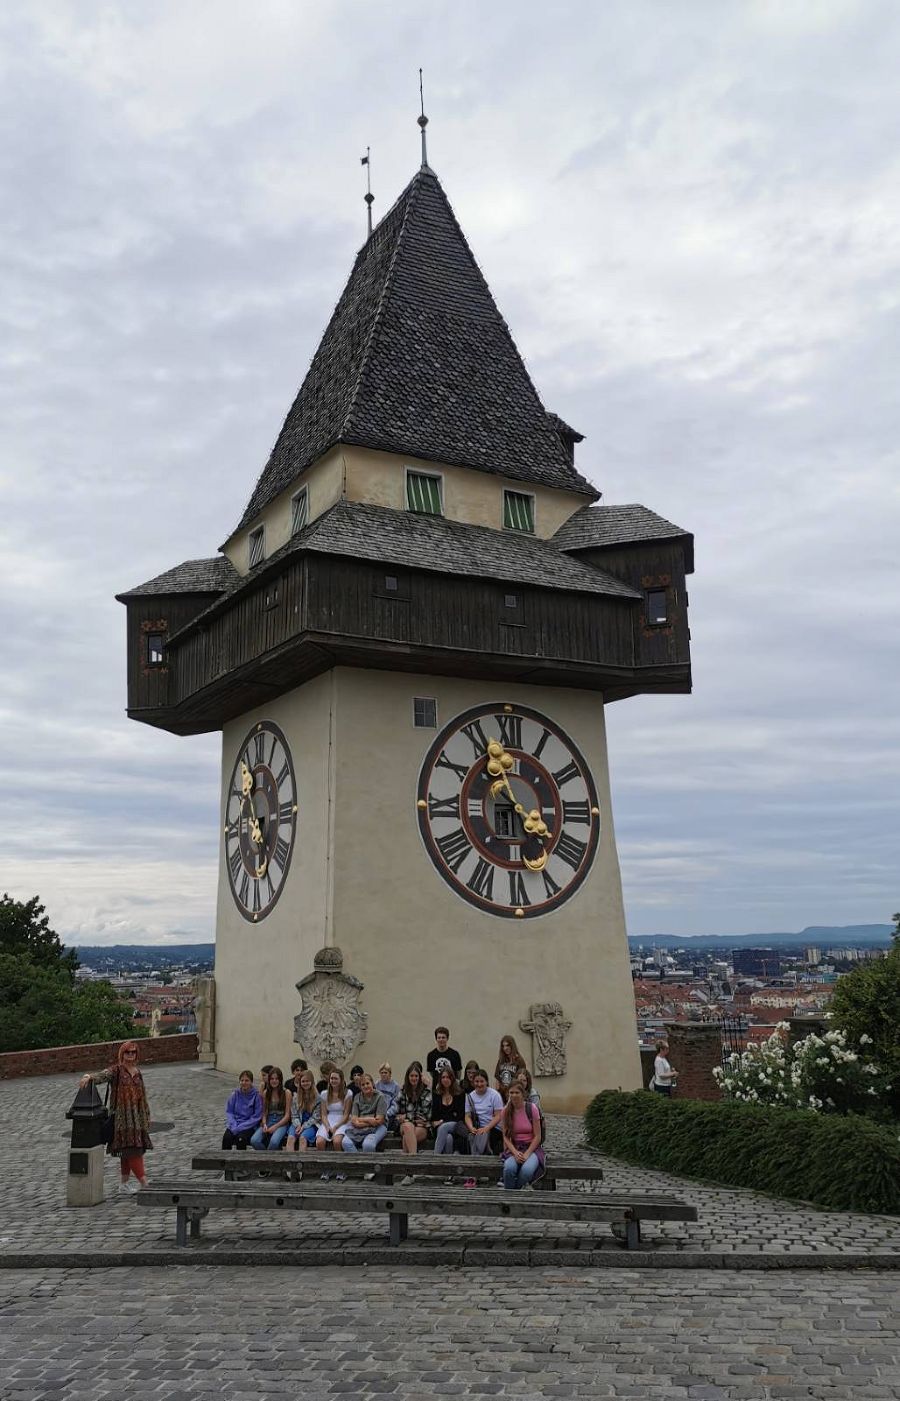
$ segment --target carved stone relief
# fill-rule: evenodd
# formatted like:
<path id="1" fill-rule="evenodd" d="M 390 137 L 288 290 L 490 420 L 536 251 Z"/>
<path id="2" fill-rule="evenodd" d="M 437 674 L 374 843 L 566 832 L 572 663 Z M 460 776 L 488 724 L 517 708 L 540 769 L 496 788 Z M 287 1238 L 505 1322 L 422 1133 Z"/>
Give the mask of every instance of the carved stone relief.
<path id="1" fill-rule="evenodd" d="M 198 1040 L 198 1055 L 200 1060 L 208 1062 L 215 1060 L 215 978 L 211 976 L 202 976 L 194 980 L 195 996 L 194 1010 Z"/>
<path id="2" fill-rule="evenodd" d="M 565 1075 L 567 1068 L 565 1041 L 567 1032 L 573 1023 L 565 1018 L 561 1004 L 556 1001 L 531 1005 L 529 1020 L 518 1022 L 521 1029 L 532 1034 L 534 1051 L 533 1058 L 535 1076 L 544 1077 Z"/>
<path id="3" fill-rule="evenodd" d="M 358 1005 L 364 985 L 357 979 L 343 972 L 343 957 L 339 947 L 321 949 L 314 959 L 314 971 L 296 984 L 301 997 L 301 1012 L 294 1018 L 294 1040 L 313 1063 L 331 1059 L 340 1065 L 348 1061 L 358 1045 L 366 1040 L 368 1016 Z"/>

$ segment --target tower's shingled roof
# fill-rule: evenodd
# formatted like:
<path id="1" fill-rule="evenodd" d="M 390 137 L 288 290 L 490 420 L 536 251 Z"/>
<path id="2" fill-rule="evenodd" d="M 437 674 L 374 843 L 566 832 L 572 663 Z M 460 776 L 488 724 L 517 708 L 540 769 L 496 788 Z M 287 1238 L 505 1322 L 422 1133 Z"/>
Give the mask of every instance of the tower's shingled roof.
<path id="1" fill-rule="evenodd" d="M 423 166 L 364 245 L 237 529 L 244 527 L 322 453 L 339 441 L 462 466 L 597 497 L 598 491 L 576 471 L 543 405 L 435 174 Z"/>

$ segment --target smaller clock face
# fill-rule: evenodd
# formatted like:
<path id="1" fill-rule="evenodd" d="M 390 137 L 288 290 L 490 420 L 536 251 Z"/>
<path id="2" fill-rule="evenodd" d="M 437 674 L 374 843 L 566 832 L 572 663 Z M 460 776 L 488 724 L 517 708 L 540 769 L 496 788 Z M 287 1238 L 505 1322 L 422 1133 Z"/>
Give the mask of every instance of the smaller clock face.
<path id="1" fill-rule="evenodd" d="M 226 809 L 224 852 L 229 885 L 236 904 L 243 917 L 254 922 L 264 918 L 277 902 L 289 870 L 297 829 L 298 812 L 296 782 L 291 754 L 283 732 L 273 722 L 263 721 L 254 726 L 241 745 L 231 774 Z"/>
<path id="2" fill-rule="evenodd" d="M 480 910 L 503 917 L 534 918 L 559 907 L 579 889 L 591 867 L 599 842 L 600 814 L 595 783 L 583 755 L 562 729 L 547 716 L 522 705 L 496 704 L 475 707 L 454 718 L 438 735 L 421 766 L 416 800 L 419 830 L 428 856 L 444 881 L 463 899 Z"/>

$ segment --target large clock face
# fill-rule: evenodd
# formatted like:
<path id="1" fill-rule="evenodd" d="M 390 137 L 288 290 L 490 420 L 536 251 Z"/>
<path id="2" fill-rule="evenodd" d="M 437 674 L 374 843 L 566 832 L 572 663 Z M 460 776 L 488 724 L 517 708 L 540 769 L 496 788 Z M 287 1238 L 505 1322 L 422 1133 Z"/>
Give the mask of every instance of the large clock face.
<path id="1" fill-rule="evenodd" d="M 459 715 L 442 730 L 428 752 L 420 772 L 417 795 L 417 818 L 425 848 L 438 873 L 457 894 L 481 910 L 503 917 L 532 918 L 559 907 L 574 894 L 587 876 L 597 850 L 600 827 L 599 807 L 595 784 L 584 757 L 563 730 L 549 718 L 525 706 L 502 704 L 477 706 Z"/>
<path id="2" fill-rule="evenodd" d="M 285 736 L 277 725 L 264 720 L 254 726 L 239 748 L 230 779 L 226 810 L 224 852 L 229 885 L 240 913 L 249 921 L 258 921 L 266 916 L 278 900 L 289 869 L 297 828 L 297 790 L 292 758 Z"/>

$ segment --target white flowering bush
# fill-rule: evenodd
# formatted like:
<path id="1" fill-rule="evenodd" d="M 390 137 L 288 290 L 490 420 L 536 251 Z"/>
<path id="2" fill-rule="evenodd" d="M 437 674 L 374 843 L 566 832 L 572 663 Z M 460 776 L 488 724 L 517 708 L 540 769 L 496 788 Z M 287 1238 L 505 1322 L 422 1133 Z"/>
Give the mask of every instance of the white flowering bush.
<path id="1" fill-rule="evenodd" d="M 824 1113 L 870 1113 L 881 1106 L 889 1088 L 879 1067 L 865 1058 L 866 1035 L 859 1038 L 860 1051 L 852 1049 L 844 1032 L 831 1029 L 822 1036 L 812 1033 L 789 1048 L 785 1035 L 788 1023 L 782 1023 L 766 1041 L 729 1056 L 724 1065 L 712 1071 L 725 1098 L 742 1102 L 812 1110 Z"/>

